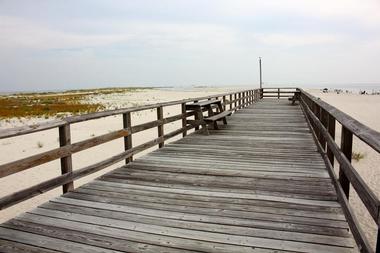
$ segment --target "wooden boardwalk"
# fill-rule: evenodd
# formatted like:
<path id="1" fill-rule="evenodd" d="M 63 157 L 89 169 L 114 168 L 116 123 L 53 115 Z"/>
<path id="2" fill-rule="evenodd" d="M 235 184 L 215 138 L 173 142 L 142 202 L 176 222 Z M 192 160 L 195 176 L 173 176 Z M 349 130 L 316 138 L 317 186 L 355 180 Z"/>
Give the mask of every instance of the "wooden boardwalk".
<path id="1" fill-rule="evenodd" d="M 310 130 L 299 106 L 291 106 L 289 102 L 275 99 L 264 99 L 258 103 L 239 111 L 228 118 L 228 125 L 210 131 L 210 135 L 192 134 L 151 153 L 94 181 L 1 225 L 0 232 L 0 252 L 227 252 L 351 252 L 357 249 L 323 160 L 317 149 Z"/>

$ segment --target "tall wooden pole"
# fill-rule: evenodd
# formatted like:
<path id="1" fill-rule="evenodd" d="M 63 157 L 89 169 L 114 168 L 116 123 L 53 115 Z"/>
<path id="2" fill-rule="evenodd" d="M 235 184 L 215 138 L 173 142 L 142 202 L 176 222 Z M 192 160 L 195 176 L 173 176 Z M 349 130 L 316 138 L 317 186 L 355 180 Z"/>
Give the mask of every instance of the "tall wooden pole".
<path id="1" fill-rule="evenodd" d="M 260 89 L 262 89 L 262 68 L 261 61 L 261 57 L 259 57 L 259 64 L 260 78 Z"/>

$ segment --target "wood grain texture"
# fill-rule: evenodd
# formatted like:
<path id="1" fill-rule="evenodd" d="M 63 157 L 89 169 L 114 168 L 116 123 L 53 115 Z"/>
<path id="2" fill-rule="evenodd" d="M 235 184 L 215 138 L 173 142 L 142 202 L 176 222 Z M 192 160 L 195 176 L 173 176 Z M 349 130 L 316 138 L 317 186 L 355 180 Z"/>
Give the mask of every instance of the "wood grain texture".
<path id="1" fill-rule="evenodd" d="M 228 118 L 228 125 L 221 125 L 219 130 L 210 130 L 210 135 L 192 133 L 179 140 L 168 144 L 71 192 L 52 200 L 29 212 L 0 225 L 0 242 L 4 242 L 5 247 L 24 247 L 31 252 L 39 247 L 46 252 L 64 251 L 71 252 L 264 252 L 355 252 L 356 247 L 324 161 L 318 151 L 307 123 L 299 106 L 292 106 L 289 102 L 276 99 L 262 100 L 236 112 Z M 149 145 L 156 145 L 165 139 L 188 130 L 191 126 L 184 127 L 174 132 L 167 134 Z M 239 93 L 240 100 L 232 102 L 251 103 Z"/>

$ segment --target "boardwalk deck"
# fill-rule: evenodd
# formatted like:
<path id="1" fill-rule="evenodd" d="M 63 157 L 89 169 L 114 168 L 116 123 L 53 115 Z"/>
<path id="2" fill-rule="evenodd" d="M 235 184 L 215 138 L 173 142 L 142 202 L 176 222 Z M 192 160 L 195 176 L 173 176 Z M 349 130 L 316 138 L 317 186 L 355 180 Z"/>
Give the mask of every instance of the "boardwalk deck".
<path id="1" fill-rule="evenodd" d="M 229 118 L 228 125 L 220 126 L 220 130 L 211 130 L 210 135 L 192 134 L 151 153 L 94 181 L 1 225 L 0 230 L 0 252 L 229 252 L 350 252 L 356 250 L 354 241 L 322 158 L 318 152 L 307 123 L 299 106 L 293 106 L 287 101 L 265 100 L 239 111 Z"/>

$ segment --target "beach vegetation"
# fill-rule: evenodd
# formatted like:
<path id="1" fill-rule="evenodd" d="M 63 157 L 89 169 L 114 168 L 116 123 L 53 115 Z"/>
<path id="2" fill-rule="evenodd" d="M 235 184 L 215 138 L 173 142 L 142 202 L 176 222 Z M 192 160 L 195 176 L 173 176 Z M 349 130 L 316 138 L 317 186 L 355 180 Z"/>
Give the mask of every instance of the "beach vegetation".
<path id="1" fill-rule="evenodd" d="M 352 155 L 352 159 L 358 162 L 359 161 L 365 157 L 363 153 L 359 152 L 353 152 Z"/>
<path id="2" fill-rule="evenodd" d="M 149 87 L 130 87 L 126 88 L 122 87 L 115 87 L 113 88 L 85 89 L 73 90 L 69 90 L 61 92 L 24 93 L 20 93 L 4 96 L 0 96 L 0 119 L 7 119 L 15 117 L 45 117 L 43 118 L 56 117 L 61 118 L 66 116 L 96 112 L 104 109 L 107 107 L 100 103 L 91 103 L 90 98 L 95 95 L 102 95 L 118 93 L 138 92 L 147 89 L 153 89 Z"/>
<path id="3" fill-rule="evenodd" d="M 28 95 L 0 97 L 0 119 L 3 119 L 15 117 L 43 117 L 47 118 L 51 116 L 55 116 L 60 113 L 65 113 L 73 115 L 83 113 L 96 112 L 104 107 L 100 104 L 93 104 L 86 102 L 84 95 L 78 95 L 56 94 L 52 95 Z"/>

